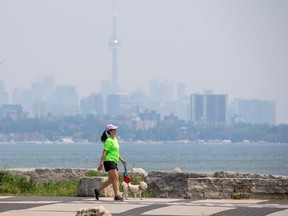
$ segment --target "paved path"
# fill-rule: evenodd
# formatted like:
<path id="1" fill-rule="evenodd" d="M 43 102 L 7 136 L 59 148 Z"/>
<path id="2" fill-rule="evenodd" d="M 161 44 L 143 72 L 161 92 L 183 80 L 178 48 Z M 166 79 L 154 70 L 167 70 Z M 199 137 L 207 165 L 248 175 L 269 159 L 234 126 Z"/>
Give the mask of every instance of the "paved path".
<path id="1" fill-rule="evenodd" d="M 73 197 L 75 198 L 59 197 L 2 197 L 0 199 L 0 216 L 52 216 L 75 216 L 77 210 L 83 208 L 90 208 L 99 206 L 103 206 L 114 216 L 182 216 L 190 215 L 195 216 L 211 216 L 209 215 L 225 216 L 288 216 L 288 201 L 251 200 L 195 200 L 171 199 L 145 198 L 142 200 L 131 198 L 129 200 L 121 202 L 114 202 L 112 198 L 103 198 L 99 201 L 97 201 L 93 198 Z"/>

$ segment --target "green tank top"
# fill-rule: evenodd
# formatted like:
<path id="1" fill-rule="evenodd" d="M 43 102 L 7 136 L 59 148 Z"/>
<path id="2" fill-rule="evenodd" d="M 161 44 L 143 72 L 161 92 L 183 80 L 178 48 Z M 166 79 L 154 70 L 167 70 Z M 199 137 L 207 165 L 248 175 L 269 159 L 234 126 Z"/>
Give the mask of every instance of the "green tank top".
<path id="1" fill-rule="evenodd" d="M 114 139 L 110 137 L 108 137 L 104 143 L 104 150 L 108 151 L 106 153 L 105 161 L 111 161 L 117 163 L 118 163 L 119 159 L 119 146 L 118 141 L 116 137 L 114 137 Z"/>

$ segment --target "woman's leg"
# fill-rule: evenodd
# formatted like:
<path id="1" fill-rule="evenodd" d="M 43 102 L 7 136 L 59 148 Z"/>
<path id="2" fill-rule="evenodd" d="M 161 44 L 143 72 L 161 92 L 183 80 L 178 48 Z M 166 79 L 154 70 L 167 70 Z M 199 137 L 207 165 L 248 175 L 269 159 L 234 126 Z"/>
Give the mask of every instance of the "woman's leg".
<path id="1" fill-rule="evenodd" d="M 119 193 L 119 186 L 118 173 L 117 169 L 112 169 L 108 171 L 108 179 L 100 186 L 99 191 L 100 191 L 107 187 L 111 184 L 112 184 L 114 193 L 116 197 Z"/>
<path id="2" fill-rule="evenodd" d="M 96 188 L 92 191 L 94 191 L 94 195 L 97 201 L 98 200 L 99 200 L 100 191 L 107 187 L 111 184 L 112 184 L 113 190 L 115 196 L 114 200 L 122 200 L 124 199 L 119 196 L 119 178 L 117 166 L 116 164 L 116 168 L 109 169 L 105 167 L 105 171 L 106 170 L 110 170 L 108 172 L 108 178 L 99 188 L 99 189 Z M 105 166 L 105 162 L 104 165 Z"/>
<path id="3" fill-rule="evenodd" d="M 119 175 L 117 169 L 113 169 L 114 172 L 110 172 L 112 173 L 110 174 L 114 176 L 112 177 L 113 179 L 112 185 L 114 193 L 115 196 L 119 196 Z"/>

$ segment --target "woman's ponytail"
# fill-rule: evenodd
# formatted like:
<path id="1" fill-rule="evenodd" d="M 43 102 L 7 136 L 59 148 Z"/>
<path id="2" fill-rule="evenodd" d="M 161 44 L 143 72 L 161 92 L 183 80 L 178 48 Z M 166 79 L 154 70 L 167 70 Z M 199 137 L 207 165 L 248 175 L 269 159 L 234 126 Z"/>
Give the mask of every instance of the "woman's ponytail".
<path id="1" fill-rule="evenodd" d="M 108 132 L 105 130 L 102 135 L 101 137 L 101 141 L 104 142 L 106 141 L 109 136 L 109 132 Z"/>

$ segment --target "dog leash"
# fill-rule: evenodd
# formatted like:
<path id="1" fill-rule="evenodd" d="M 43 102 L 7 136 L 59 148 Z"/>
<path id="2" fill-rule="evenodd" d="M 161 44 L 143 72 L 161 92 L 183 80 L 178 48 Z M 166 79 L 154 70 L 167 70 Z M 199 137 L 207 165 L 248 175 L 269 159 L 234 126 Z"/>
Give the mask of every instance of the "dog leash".
<path id="1" fill-rule="evenodd" d="M 122 165 L 124 165 L 124 171 L 123 175 L 124 179 L 124 182 L 128 184 L 131 182 L 131 179 L 128 175 L 128 173 L 126 167 L 126 163 Z"/>
<path id="2" fill-rule="evenodd" d="M 124 181 L 127 185 L 128 187 L 128 191 L 132 191 L 129 184 L 131 181 L 130 177 L 128 176 L 127 167 L 126 169 L 126 164 L 122 164 L 124 165 L 124 171 L 123 175 L 124 177 Z"/>

